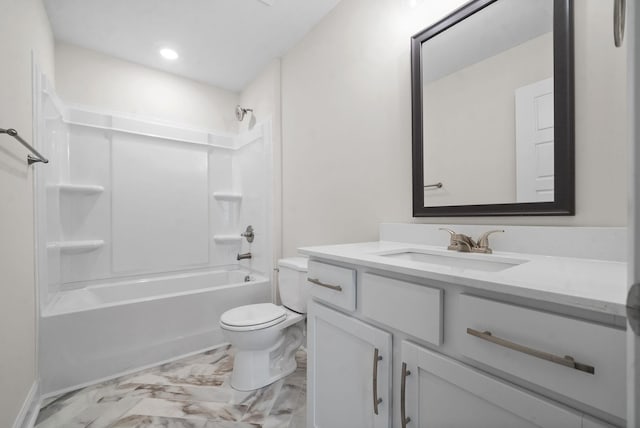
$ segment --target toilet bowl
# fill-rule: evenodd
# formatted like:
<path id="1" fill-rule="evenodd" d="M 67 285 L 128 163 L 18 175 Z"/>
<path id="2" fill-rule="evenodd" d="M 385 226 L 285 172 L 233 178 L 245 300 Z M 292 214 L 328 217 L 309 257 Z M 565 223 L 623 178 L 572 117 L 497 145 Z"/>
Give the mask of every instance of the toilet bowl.
<path id="1" fill-rule="evenodd" d="M 279 260 L 279 288 L 282 306 L 271 303 L 262 303 L 237 307 L 224 312 L 220 319 L 220 326 L 226 338 L 235 349 L 234 364 L 230 385 L 237 390 L 246 391 L 254 390 L 272 383 L 295 371 L 297 364 L 295 358 L 296 351 L 304 341 L 304 323 L 306 311 L 306 301 L 308 294 L 306 280 L 307 258 L 298 257 Z"/>

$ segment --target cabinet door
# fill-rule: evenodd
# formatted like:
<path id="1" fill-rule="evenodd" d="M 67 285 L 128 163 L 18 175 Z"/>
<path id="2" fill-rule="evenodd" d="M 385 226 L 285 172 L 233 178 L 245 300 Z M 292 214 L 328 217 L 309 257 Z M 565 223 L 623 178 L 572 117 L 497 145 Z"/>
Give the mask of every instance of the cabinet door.
<path id="1" fill-rule="evenodd" d="M 509 384 L 461 363 L 408 342 L 402 342 L 402 360 L 409 374 L 405 377 L 405 417 L 412 420 L 405 426 L 410 427 L 458 428 L 463 427 L 486 428 L 526 428 L 539 427 L 558 428 L 571 427 L 580 428 L 582 423 L 582 415 L 558 404 L 530 393 L 514 385 Z M 402 426 L 400 414 L 395 426 Z"/>
<path id="2" fill-rule="evenodd" d="M 392 339 L 390 334 L 360 321 L 312 301 L 308 305 L 308 427 L 313 428 L 388 428 L 390 424 Z M 374 401 L 378 402 L 376 415 Z"/>

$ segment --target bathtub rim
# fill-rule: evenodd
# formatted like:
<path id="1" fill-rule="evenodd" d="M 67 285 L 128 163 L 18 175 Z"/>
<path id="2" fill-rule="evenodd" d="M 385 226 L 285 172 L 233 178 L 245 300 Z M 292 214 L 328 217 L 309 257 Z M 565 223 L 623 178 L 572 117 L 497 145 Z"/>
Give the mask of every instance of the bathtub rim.
<path id="1" fill-rule="evenodd" d="M 242 286 L 250 286 L 270 282 L 269 278 L 262 274 L 254 272 L 248 269 L 236 268 L 230 269 L 219 269 L 211 271 L 182 273 L 152 278 L 144 278 L 115 281 L 111 283 L 104 283 L 92 285 L 77 289 L 61 291 L 55 294 L 41 312 L 40 318 L 46 318 L 58 316 L 63 316 L 119 306 L 124 306 L 142 303 L 159 299 L 172 298 L 189 295 L 200 294 L 214 290 L 220 290 Z M 143 284 L 161 280 L 177 280 L 190 277 L 199 276 L 204 276 L 217 273 L 228 273 L 235 271 L 245 273 L 251 276 L 251 281 L 234 282 L 216 286 L 199 288 L 187 291 L 162 294 L 99 304 L 88 307 L 77 308 L 61 310 L 54 310 L 62 296 L 74 293 L 90 293 L 92 290 L 106 288 L 119 285 L 136 284 Z"/>

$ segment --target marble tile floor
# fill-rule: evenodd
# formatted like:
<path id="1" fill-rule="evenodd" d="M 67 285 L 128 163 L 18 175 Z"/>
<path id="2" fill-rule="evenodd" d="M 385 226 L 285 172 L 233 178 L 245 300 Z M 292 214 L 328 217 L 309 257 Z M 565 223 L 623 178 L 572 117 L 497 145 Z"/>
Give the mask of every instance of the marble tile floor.
<path id="1" fill-rule="evenodd" d="M 281 380 L 256 391 L 242 392 L 234 390 L 229 383 L 233 362 L 233 350 L 228 345 L 217 349 L 74 391 L 45 401 L 39 413 L 35 428 L 263 428 L 306 428 L 306 353 L 300 349 L 296 356 L 298 367 L 295 372 Z"/>

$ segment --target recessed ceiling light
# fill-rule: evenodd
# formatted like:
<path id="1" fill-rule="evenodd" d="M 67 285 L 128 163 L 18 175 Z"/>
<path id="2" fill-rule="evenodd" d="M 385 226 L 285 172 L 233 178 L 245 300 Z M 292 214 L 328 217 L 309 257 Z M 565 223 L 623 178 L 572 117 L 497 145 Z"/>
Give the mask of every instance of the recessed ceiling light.
<path id="1" fill-rule="evenodd" d="M 160 52 L 161 56 L 169 60 L 175 60 L 179 57 L 178 53 L 174 50 L 169 48 L 164 48 L 160 50 Z"/>

